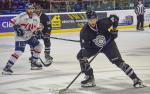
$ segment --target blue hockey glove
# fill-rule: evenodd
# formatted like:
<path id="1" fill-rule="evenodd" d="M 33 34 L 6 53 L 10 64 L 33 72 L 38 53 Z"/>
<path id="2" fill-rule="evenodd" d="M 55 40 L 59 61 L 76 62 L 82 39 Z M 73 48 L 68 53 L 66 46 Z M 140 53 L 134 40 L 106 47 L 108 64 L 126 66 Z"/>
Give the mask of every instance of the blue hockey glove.
<path id="1" fill-rule="evenodd" d="M 24 34 L 23 30 L 20 28 L 20 25 L 14 25 L 13 27 L 18 37 L 19 36 L 23 36 Z"/>

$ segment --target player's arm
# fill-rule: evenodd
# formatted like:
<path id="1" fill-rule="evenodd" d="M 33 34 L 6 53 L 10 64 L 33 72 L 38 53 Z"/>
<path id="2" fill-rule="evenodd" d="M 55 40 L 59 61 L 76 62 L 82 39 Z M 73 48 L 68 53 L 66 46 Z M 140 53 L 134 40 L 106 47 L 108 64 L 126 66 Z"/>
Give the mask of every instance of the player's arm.
<path id="1" fill-rule="evenodd" d="M 48 17 L 46 15 L 42 17 L 44 18 L 41 20 L 43 20 L 42 23 L 44 27 L 43 30 L 42 30 L 44 34 L 46 33 L 50 33 L 51 31 L 51 25 Z"/>
<path id="2" fill-rule="evenodd" d="M 82 38 L 80 40 L 81 44 L 81 48 L 84 48 L 82 49 L 87 48 L 91 48 L 90 42 L 91 43 L 88 39 Z"/>
<path id="3" fill-rule="evenodd" d="M 36 17 L 36 21 L 37 19 L 36 26 L 32 31 L 34 33 L 38 32 L 42 32 L 42 31 L 44 27 L 44 26 L 40 21 L 40 19 L 37 15 Z"/>
<path id="4" fill-rule="evenodd" d="M 52 27 L 51 22 L 47 16 L 47 22 L 48 32 L 47 33 L 51 34 Z"/>
<path id="5" fill-rule="evenodd" d="M 36 18 L 37 16 L 36 21 L 37 19 L 36 29 L 35 27 L 33 31 L 32 29 L 33 34 L 39 39 L 41 39 L 43 35 L 42 31 L 44 27 L 44 26 L 40 21 L 40 19 L 37 15 Z"/>
<path id="6" fill-rule="evenodd" d="M 23 36 L 24 34 L 24 33 L 19 24 L 20 19 L 20 15 L 19 15 L 14 18 L 10 20 L 10 22 L 13 27 L 15 32 L 16 32 L 17 36 Z"/>
<path id="7" fill-rule="evenodd" d="M 118 33 L 117 26 L 118 28 L 119 17 L 115 15 L 110 15 L 109 18 L 112 24 L 112 28 L 110 30 L 111 37 L 114 39 L 118 37 Z"/>
<path id="8" fill-rule="evenodd" d="M 81 48 L 84 48 L 82 49 L 86 48 L 89 49 L 87 48 L 91 48 L 91 43 L 90 36 L 86 33 L 83 31 L 86 29 L 83 28 L 80 33 L 80 40 Z"/>

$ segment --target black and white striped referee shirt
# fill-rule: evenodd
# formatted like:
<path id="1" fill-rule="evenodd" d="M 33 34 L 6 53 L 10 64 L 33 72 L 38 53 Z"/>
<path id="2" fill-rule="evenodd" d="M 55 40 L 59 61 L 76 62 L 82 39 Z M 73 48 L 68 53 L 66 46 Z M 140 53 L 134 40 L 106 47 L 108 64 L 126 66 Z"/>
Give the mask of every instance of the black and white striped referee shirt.
<path id="1" fill-rule="evenodd" d="M 143 16 L 145 12 L 145 8 L 143 4 L 138 4 L 135 8 L 135 13 L 138 15 L 142 14 Z"/>

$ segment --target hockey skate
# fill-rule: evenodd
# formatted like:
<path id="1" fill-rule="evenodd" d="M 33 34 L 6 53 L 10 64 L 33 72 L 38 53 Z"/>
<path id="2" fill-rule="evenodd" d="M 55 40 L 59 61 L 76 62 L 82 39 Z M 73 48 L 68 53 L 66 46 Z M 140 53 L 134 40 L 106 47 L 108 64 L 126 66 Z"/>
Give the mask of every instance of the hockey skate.
<path id="1" fill-rule="evenodd" d="M 135 78 L 133 81 L 134 84 L 133 85 L 134 88 L 142 88 L 146 87 L 143 83 L 139 78 Z"/>
<path id="2" fill-rule="evenodd" d="M 5 75 L 10 75 L 14 72 L 12 71 L 10 66 L 6 65 L 6 66 L 3 70 L 2 74 Z"/>
<path id="3" fill-rule="evenodd" d="M 48 67 L 49 66 L 52 64 L 53 60 L 53 58 L 49 55 L 45 55 L 45 57 L 46 63 L 45 61 L 44 66 Z"/>
<path id="4" fill-rule="evenodd" d="M 85 80 L 81 82 L 81 87 L 95 87 L 96 86 L 94 76 L 90 76 L 86 75 L 85 78 Z"/>
<path id="5" fill-rule="evenodd" d="M 29 61 L 31 64 L 31 70 L 41 70 L 42 68 L 42 64 L 39 62 L 32 62 L 32 56 L 31 58 L 30 56 Z"/>
<path id="6" fill-rule="evenodd" d="M 31 70 L 41 70 L 42 68 L 42 64 L 39 62 L 31 62 Z"/>

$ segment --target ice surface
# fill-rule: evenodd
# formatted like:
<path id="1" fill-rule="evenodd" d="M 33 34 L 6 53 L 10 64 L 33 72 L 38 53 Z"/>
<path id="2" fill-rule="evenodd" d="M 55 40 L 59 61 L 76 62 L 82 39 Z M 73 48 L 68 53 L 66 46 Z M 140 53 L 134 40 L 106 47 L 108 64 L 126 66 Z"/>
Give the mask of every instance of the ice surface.
<path id="1" fill-rule="evenodd" d="M 26 48 L 25 53 L 21 56 L 17 62 L 13 67 L 14 75 L 0 75 L 0 94 L 57 94 L 59 90 L 66 87 L 74 78 L 80 71 L 79 63 L 76 58 L 77 53 L 80 49 L 80 44 L 78 43 L 59 40 L 51 39 L 52 44 L 51 53 L 54 59 L 54 63 L 49 67 L 45 67 L 41 70 L 36 71 L 30 70 L 30 64 L 28 60 L 30 56 L 30 50 L 28 45 Z M 85 77 L 82 74 L 73 84 L 67 91 L 65 94 L 150 94 L 150 87 L 139 89 L 134 89 L 132 86 L 132 81 L 122 72 L 116 66 L 111 64 L 108 60 L 103 54 L 99 54 L 96 58 L 91 64 L 94 69 L 95 78 L 97 87 L 91 88 L 80 88 L 80 81 Z M 134 69 L 137 74 L 143 81 L 147 86 L 150 86 L 150 33 L 148 28 L 143 32 L 130 32 L 130 30 L 127 32 L 119 32 L 119 36 L 116 40 L 119 49 L 121 53 L 124 60 Z M 14 48 L 14 37 L 0 37 L 0 72 L 1 72 L 10 56 L 13 52 Z M 79 33 L 65 33 L 63 34 L 53 34 L 50 36 L 65 38 L 74 39 L 79 40 Z M 44 54 L 42 51 L 41 57 L 44 61 Z"/>

